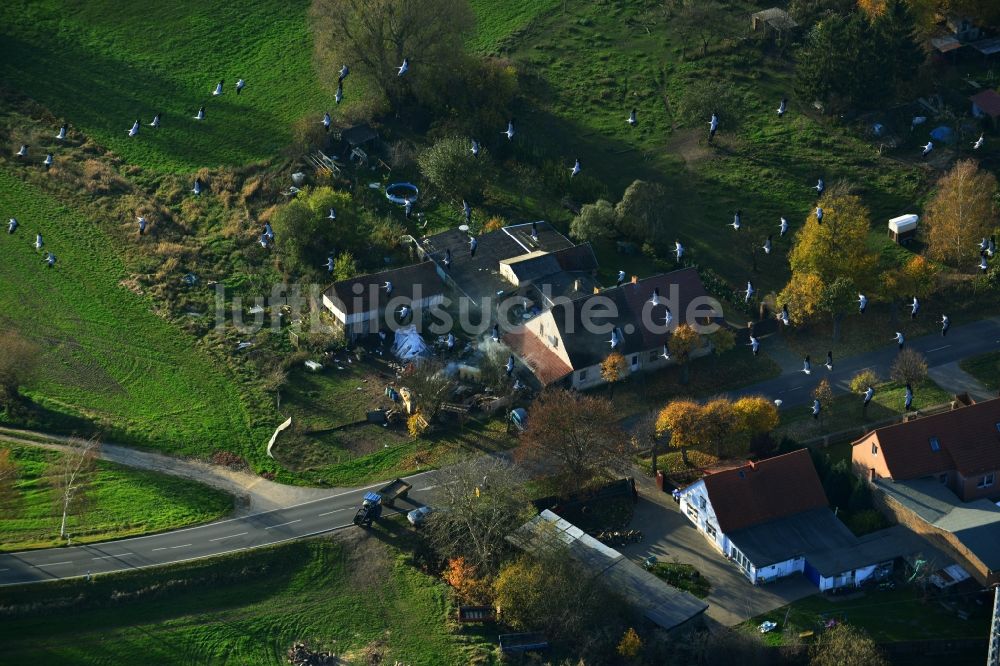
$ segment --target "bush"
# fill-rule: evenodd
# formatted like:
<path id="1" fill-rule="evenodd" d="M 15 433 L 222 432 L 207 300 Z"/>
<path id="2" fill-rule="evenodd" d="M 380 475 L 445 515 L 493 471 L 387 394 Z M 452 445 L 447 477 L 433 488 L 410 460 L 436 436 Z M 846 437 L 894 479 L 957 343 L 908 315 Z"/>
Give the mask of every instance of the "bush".
<path id="1" fill-rule="evenodd" d="M 421 174 L 428 182 L 446 198 L 453 200 L 466 199 L 470 201 L 479 201 L 492 173 L 492 160 L 487 149 L 483 146 L 477 159 L 470 154 L 470 141 L 462 137 L 454 136 L 439 140 L 420 154 L 417 159 Z"/>
<path id="2" fill-rule="evenodd" d="M 870 369 L 866 369 L 859 372 L 851 379 L 850 388 L 853 392 L 860 393 L 864 392 L 868 386 L 875 386 L 880 383 L 880 379 L 876 372 Z"/>
<path id="3" fill-rule="evenodd" d="M 866 509 L 849 515 L 845 522 L 849 529 L 857 536 L 861 536 L 887 527 L 889 524 L 883 515 L 874 509 Z"/>

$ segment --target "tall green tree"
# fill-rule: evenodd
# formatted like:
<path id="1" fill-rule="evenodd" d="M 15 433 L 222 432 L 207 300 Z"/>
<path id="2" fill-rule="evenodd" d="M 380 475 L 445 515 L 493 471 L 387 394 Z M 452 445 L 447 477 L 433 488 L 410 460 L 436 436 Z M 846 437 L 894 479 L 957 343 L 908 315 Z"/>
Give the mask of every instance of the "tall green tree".
<path id="1" fill-rule="evenodd" d="M 846 110 L 856 105 L 868 107 L 880 104 L 883 92 L 877 84 L 875 46 L 872 42 L 870 25 L 865 17 L 858 11 L 847 15 L 831 14 L 824 17 L 812 28 L 803 47 L 799 50 L 796 60 L 796 88 L 800 96 L 808 100 L 822 101 L 829 111 L 836 113 Z"/>
<path id="2" fill-rule="evenodd" d="M 857 291 L 854 283 L 851 278 L 841 276 L 836 278 L 823 289 L 820 301 L 820 309 L 831 317 L 833 328 L 833 341 L 839 340 L 842 320 L 845 314 L 850 311 L 856 300 Z"/>
<path id="3" fill-rule="evenodd" d="M 914 15 L 907 0 L 885 0 L 884 10 L 872 20 L 872 37 L 877 41 L 878 47 L 876 54 L 879 58 L 882 84 L 888 87 L 893 97 L 897 98 L 906 92 L 916 73 L 925 60 L 925 55 L 916 37 L 917 28 Z"/>

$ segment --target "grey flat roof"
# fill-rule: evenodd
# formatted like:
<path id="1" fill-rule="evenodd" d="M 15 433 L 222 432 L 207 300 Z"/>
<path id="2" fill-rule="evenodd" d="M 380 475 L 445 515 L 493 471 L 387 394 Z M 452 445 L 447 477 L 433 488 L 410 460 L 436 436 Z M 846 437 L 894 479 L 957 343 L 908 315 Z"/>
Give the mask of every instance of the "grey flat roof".
<path id="1" fill-rule="evenodd" d="M 857 544 L 857 539 L 829 508 L 825 507 L 802 512 L 735 531 L 726 535 L 757 568 L 768 566 L 813 553 L 852 547 Z"/>
<path id="2" fill-rule="evenodd" d="M 994 37 L 970 43 L 972 44 L 969 45 L 984 55 L 991 55 L 1000 52 L 1000 37 Z"/>
<path id="3" fill-rule="evenodd" d="M 902 481 L 877 480 L 876 485 L 889 496 L 930 524 L 939 529 L 954 534 L 960 542 L 992 571 L 1000 571 L 1000 507 L 985 499 L 963 502 L 947 488 L 932 477 Z"/>
<path id="4" fill-rule="evenodd" d="M 893 560 L 898 557 L 904 557 L 917 553 L 925 553 L 933 550 L 925 541 L 905 526 L 897 525 L 877 531 L 856 539 L 855 545 L 807 553 L 806 558 L 807 562 L 824 576 L 831 577 L 849 571 Z"/>
<path id="5" fill-rule="evenodd" d="M 626 558 L 619 552 L 604 545 L 549 510 L 545 510 L 507 538 L 518 547 L 532 553 L 553 548 L 566 548 L 569 555 L 610 589 L 621 595 L 633 606 L 643 611 L 645 617 L 665 629 L 674 628 L 702 614 L 708 607 L 708 603 L 688 593 L 671 586 Z"/>

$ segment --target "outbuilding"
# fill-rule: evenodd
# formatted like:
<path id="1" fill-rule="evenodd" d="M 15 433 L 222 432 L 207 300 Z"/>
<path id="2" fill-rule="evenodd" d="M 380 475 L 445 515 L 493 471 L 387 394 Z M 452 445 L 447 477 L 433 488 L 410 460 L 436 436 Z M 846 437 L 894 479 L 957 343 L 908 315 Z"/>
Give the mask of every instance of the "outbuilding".
<path id="1" fill-rule="evenodd" d="M 895 242 L 899 244 L 904 244 L 915 238 L 919 217 L 915 214 L 906 214 L 890 219 L 888 223 L 888 229 L 889 237 Z"/>

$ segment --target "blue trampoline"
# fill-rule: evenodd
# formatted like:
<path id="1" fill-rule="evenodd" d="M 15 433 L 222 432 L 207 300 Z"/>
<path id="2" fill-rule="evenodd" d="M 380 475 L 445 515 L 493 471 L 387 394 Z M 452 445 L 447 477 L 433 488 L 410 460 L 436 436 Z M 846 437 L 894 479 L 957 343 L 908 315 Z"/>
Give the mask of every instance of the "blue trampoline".
<path id="1" fill-rule="evenodd" d="M 411 183 L 401 182 L 403 183 L 395 183 L 388 185 L 385 189 L 386 198 L 393 203 L 404 206 L 407 200 L 415 202 L 419 195 L 419 189 Z"/>

